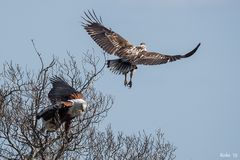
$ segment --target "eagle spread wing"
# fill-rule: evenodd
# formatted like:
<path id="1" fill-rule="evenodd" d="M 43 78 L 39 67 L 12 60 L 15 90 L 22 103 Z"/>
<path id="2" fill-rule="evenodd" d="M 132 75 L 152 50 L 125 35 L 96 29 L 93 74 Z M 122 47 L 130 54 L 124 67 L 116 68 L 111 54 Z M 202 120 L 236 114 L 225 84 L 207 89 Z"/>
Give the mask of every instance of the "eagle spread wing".
<path id="1" fill-rule="evenodd" d="M 83 23 L 83 26 L 88 33 L 97 44 L 105 51 L 110 54 L 113 54 L 122 58 L 126 61 L 130 62 L 131 64 L 138 65 L 136 64 L 152 65 L 163 64 L 169 62 L 175 61 L 182 58 L 186 58 L 189 57 L 194 54 L 200 45 L 200 42 L 197 46 L 197 47 L 190 52 L 184 55 L 166 55 L 155 52 L 151 52 L 143 51 L 138 50 L 138 47 L 135 47 L 132 45 L 125 39 L 110 29 L 107 28 L 103 25 L 101 17 L 99 19 L 96 15 L 94 11 L 90 12 L 89 10 L 88 12 L 84 12 L 86 17 L 81 17 L 87 22 Z"/>
<path id="2" fill-rule="evenodd" d="M 48 97 L 53 104 L 54 104 L 58 101 L 66 101 L 66 106 L 68 106 L 67 101 L 71 99 L 79 99 L 83 97 L 81 93 L 77 91 L 66 82 L 62 79 L 59 77 L 55 76 L 56 77 L 52 77 L 50 80 L 53 86 L 53 87 L 50 91 L 48 95 Z"/>
<path id="3" fill-rule="evenodd" d="M 139 53 L 137 57 L 135 56 L 132 57 L 134 58 L 129 57 L 128 59 L 134 64 L 154 65 L 163 64 L 169 62 L 175 61 L 180 59 L 182 58 L 186 58 L 191 56 L 196 52 L 200 45 L 200 42 L 193 50 L 183 55 L 176 55 L 170 56 L 172 55 L 166 55 L 155 52 L 150 52 L 144 51 Z"/>
<path id="4" fill-rule="evenodd" d="M 113 54 L 121 57 L 121 51 L 127 48 L 129 49 L 133 48 L 133 45 L 132 45 L 125 39 L 110 29 L 109 29 L 104 26 L 103 27 L 101 16 L 99 19 L 96 15 L 94 11 L 92 11 L 92 14 L 89 10 L 88 13 L 84 12 L 86 17 L 81 17 L 87 22 L 83 23 L 83 26 L 88 33 L 97 44 L 105 51 L 110 54 Z"/>

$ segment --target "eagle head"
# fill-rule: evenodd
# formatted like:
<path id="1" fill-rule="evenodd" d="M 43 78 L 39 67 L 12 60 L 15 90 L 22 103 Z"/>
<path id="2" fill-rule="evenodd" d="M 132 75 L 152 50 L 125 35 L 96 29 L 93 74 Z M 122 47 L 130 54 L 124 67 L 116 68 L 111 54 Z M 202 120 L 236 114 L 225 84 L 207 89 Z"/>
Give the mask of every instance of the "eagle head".
<path id="1" fill-rule="evenodd" d="M 70 99 L 72 100 L 68 100 L 73 103 L 72 107 L 69 108 L 68 114 L 72 115 L 70 116 L 73 117 L 74 117 L 81 114 L 82 113 L 86 111 L 87 106 L 87 102 L 85 100 L 81 99 Z"/>
<path id="2" fill-rule="evenodd" d="M 142 44 L 141 42 L 139 46 L 143 51 L 147 51 L 146 44 L 142 42 Z"/>

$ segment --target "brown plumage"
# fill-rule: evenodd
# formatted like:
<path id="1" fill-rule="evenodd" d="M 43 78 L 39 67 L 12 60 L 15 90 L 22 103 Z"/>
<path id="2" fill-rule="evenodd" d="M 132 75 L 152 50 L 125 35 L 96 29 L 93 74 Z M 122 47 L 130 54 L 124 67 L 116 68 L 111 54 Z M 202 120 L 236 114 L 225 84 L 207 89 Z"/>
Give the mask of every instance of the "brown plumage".
<path id="1" fill-rule="evenodd" d="M 86 21 L 82 24 L 84 28 L 95 42 L 106 52 L 112 55 L 117 55 L 121 59 L 109 60 L 107 61 L 107 65 L 113 73 L 120 74 L 124 74 L 125 76 L 124 84 L 130 87 L 132 86 L 132 82 L 133 70 L 137 69 L 137 65 L 143 64 L 144 65 L 157 65 L 175 61 L 182 58 L 186 58 L 192 56 L 196 52 L 200 45 L 200 43 L 191 51 L 183 55 L 167 55 L 156 52 L 151 52 L 147 51 L 146 46 L 143 42 L 138 46 L 134 46 L 121 36 L 117 33 L 105 27 L 103 24 L 101 17 L 97 17 L 94 11 L 84 12 L 85 17 L 81 17 Z M 127 83 L 127 75 L 130 71 L 130 79 Z"/>

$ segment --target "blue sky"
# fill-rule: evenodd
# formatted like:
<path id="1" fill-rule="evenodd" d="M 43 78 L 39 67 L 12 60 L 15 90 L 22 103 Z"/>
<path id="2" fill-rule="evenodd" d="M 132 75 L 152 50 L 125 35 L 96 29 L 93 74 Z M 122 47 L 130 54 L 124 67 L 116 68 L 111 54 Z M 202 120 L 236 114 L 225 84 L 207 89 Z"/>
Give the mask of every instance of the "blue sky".
<path id="1" fill-rule="evenodd" d="M 171 54 L 180 54 L 191 50 L 201 41 L 201 46 L 195 55 L 187 59 L 159 66 L 139 66 L 134 76 L 132 89 L 124 88 L 123 83 L 123 76 L 116 76 L 106 69 L 102 78 L 97 82 L 96 87 L 105 93 L 113 95 L 115 102 L 108 116 L 102 125 L 106 127 L 110 122 L 114 131 L 122 131 L 126 134 L 133 134 L 143 130 L 150 134 L 160 127 L 163 131 L 167 139 L 177 147 L 177 159 L 212 160 L 223 159 L 219 154 L 224 153 L 237 153 L 240 160 L 240 143 L 239 139 L 240 129 L 238 122 L 240 121 L 240 83 L 239 64 L 240 54 L 240 30 L 240 0 L 151 0 L 146 1 L 132 0 L 125 0 L 117 1 L 107 0 L 97 1 L 89 0 L 84 2 L 75 0 L 66 1 L 60 0 L 46 1 L 25 0 L 17 1 L 9 0 L 0 2 L 0 18 L 1 22 L 0 33 L 0 63 L 11 60 L 24 66 L 38 68 L 39 64 L 30 40 L 34 39 L 38 49 L 43 53 L 46 61 L 54 55 L 62 58 L 66 57 L 66 52 L 69 51 L 80 60 L 82 53 L 94 47 L 96 54 L 101 55 L 102 51 L 85 32 L 81 25 L 83 12 L 89 9 L 94 9 L 103 19 L 104 24 L 120 34 L 134 45 L 144 42 L 148 45 L 148 50 Z"/>

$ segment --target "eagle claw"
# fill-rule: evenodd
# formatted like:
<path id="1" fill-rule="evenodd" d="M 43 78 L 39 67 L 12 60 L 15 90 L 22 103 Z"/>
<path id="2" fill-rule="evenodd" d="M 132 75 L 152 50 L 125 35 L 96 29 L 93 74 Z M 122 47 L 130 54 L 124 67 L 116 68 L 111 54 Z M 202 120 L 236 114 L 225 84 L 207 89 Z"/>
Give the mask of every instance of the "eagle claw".
<path id="1" fill-rule="evenodd" d="M 128 84 L 126 80 L 124 82 L 124 86 L 127 86 Z"/>
<path id="2" fill-rule="evenodd" d="M 128 81 L 130 82 L 126 85 L 130 88 L 132 87 L 132 81 Z"/>

